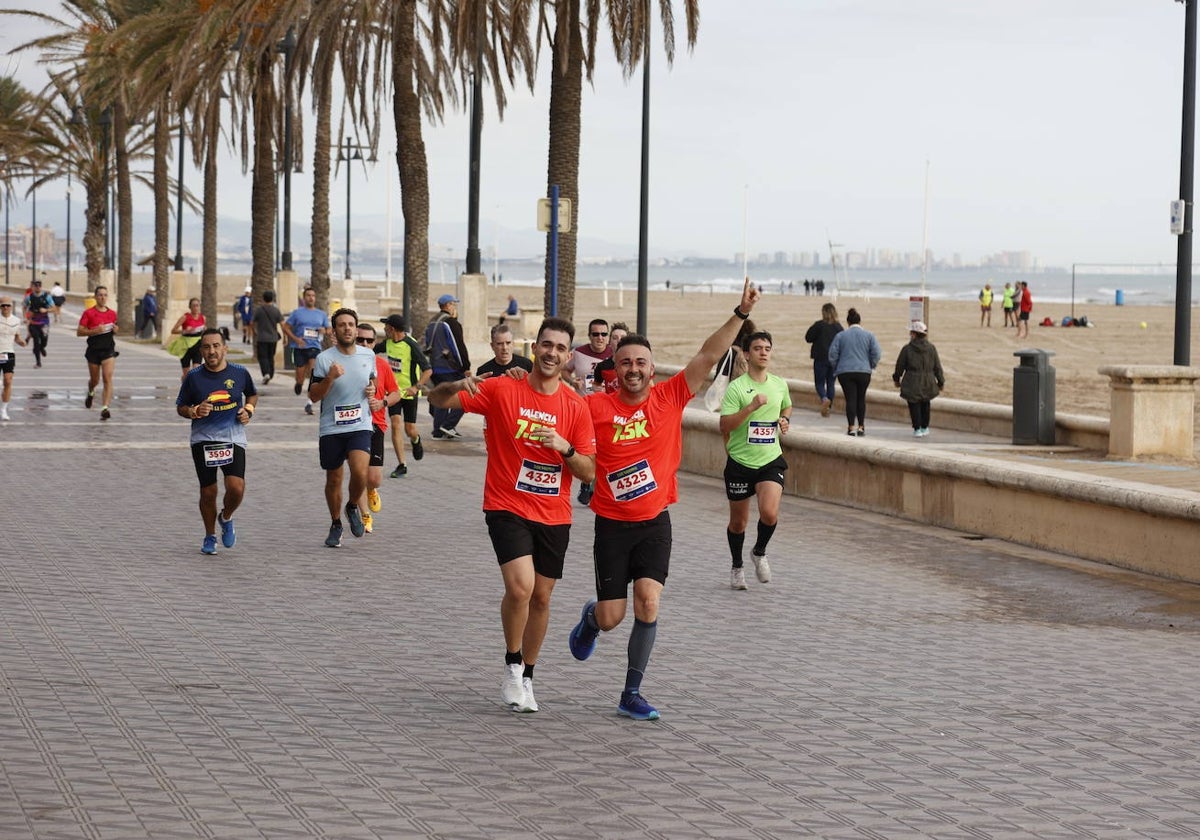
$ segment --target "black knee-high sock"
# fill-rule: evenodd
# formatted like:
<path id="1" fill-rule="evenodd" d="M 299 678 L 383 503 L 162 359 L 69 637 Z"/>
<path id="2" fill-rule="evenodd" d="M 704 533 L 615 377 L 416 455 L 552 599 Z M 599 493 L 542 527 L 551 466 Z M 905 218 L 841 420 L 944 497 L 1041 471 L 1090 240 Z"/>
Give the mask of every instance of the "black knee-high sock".
<path id="1" fill-rule="evenodd" d="M 743 549 L 745 537 L 745 533 L 736 533 L 727 529 L 727 539 L 731 553 L 733 568 L 741 568 L 743 565 Z"/>
<path id="2" fill-rule="evenodd" d="M 643 622 L 635 618 L 634 625 L 630 635 L 628 646 L 628 666 L 625 690 L 629 692 L 639 692 L 642 679 L 656 638 L 657 621 L 649 623 Z"/>
<path id="3" fill-rule="evenodd" d="M 774 524 L 768 525 L 759 520 L 757 524 L 757 539 L 752 552 L 760 557 L 766 554 L 766 548 L 777 526 Z"/>

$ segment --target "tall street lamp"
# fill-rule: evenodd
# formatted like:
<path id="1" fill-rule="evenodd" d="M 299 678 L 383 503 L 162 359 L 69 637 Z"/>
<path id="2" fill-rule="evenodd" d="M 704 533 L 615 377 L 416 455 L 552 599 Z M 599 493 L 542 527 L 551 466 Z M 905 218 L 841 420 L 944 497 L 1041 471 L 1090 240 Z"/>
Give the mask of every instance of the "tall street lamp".
<path id="1" fill-rule="evenodd" d="M 345 242 L 345 270 L 344 277 L 347 281 L 352 279 L 350 254 L 351 250 L 351 202 L 352 198 L 351 187 L 351 173 L 352 161 L 364 161 L 362 151 L 371 152 L 371 157 L 367 158 L 367 162 L 376 163 L 376 157 L 369 146 L 358 144 L 351 144 L 348 138 L 338 145 L 338 162 L 346 161 L 346 219 Z"/>
<path id="2" fill-rule="evenodd" d="M 37 281 L 37 215 L 36 192 L 36 172 L 33 173 L 33 182 L 31 187 L 32 205 L 31 254 L 31 281 Z"/>
<path id="3" fill-rule="evenodd" d="M 97 122 L 102 128 L 101 150 L 103 159 L 104 204 L 105 241 L 104 252 L 104 267 L 108 270 L 113 270 L 112 225 L 111 211 L 110 156 L 110 136 L 113 119 L 111 105 L 103 109 Z"/>
<path id="4" fill-rule="evenodd" d="M 68 184 L 66 192 L 66 236 L 65 259 L 65 287 L 66 291 L 71 291 L 71 173 L 68 171 Z"/>
<path id="5" fill-rule="evenodd" d="M 1178 238 L 1175 313 L 1174 365 L 1185 366 L 1190 364 L 1191 293 L 1192 281 L 1192 239 L 1194 215 L 1194 167 L 1196 66 L 1197 0 L 1178 0 L 1185 4 L 1185 31 L 1181 157 L 1179 198 L 1184 202 L 1184 229 Z"/>
<path id="6" fill-rule="evenodd" d="M 176 246 L 174 258 L 174 270 L 181 273 L 184 269 L 182 253 L 182 225 L 184 178 L 184 144 L 185 140 L 184 131 L 185 111 L 181 107 L 180 116 L 178 148 L 177 206 L 176 211 Z"/>
<path id="7" fill-rule="evenodd" d="M 280 261 L 281 270 L 293 271 L 293 255 L 291 245 L 291 176 L 293 169 L 293 121 L 291 92 L 293 57 L 297 44 L 297 40 L 294 26 L 289 26 L 285 37 L 277 46 L 277 50 L 284 54 L 284 126 L 283 149 L 283 217 L 282 250 Z"/>

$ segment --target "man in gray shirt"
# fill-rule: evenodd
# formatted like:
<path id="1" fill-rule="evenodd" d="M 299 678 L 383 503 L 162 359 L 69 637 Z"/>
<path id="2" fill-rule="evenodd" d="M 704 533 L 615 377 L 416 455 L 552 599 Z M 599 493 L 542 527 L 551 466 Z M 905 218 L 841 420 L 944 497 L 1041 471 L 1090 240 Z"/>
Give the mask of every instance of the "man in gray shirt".
<path id="1" fill-rule="evenodd" d="M 263 303 L 259 306 L 253 307 L 251 323 L 263 385 L 268 384 L 275 374 L 275 357 L 277 344 L 280 338 L 277 328 L 284 318 L 275 303 L 275 292 L 267 289 L 263 294 Z"/>

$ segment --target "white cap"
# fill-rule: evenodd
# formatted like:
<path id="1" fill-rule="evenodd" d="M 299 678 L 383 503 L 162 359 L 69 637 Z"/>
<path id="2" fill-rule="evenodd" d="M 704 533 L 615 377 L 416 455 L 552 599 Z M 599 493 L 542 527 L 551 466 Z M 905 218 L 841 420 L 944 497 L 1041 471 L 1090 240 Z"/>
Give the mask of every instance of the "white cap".
<path id="1" fill-rule="evenodd" d="M 927 325 L 923 322 L 919 321 L 912 321 L 910 325 L 910 331 L 924 335 L 928 333 Z"/>

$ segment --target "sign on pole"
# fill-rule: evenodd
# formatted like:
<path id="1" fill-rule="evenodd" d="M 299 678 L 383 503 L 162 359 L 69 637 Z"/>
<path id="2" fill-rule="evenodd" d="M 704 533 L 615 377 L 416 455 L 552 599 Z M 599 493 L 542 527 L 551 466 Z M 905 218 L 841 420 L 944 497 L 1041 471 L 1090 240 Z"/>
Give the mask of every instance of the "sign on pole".
<path id="1" fill-rule="evenodd" d="M 571 198 L 559 198 L 558 203 L 558 231 L 564 233 L 570 233 L 572 228 L 571 207 Z M 540 198 L 538 202 L 537 219 L 538 230 L 542 232 L 549 232 L 551 228 L 551 211 L 552 207 L 550 198 Z"/>

